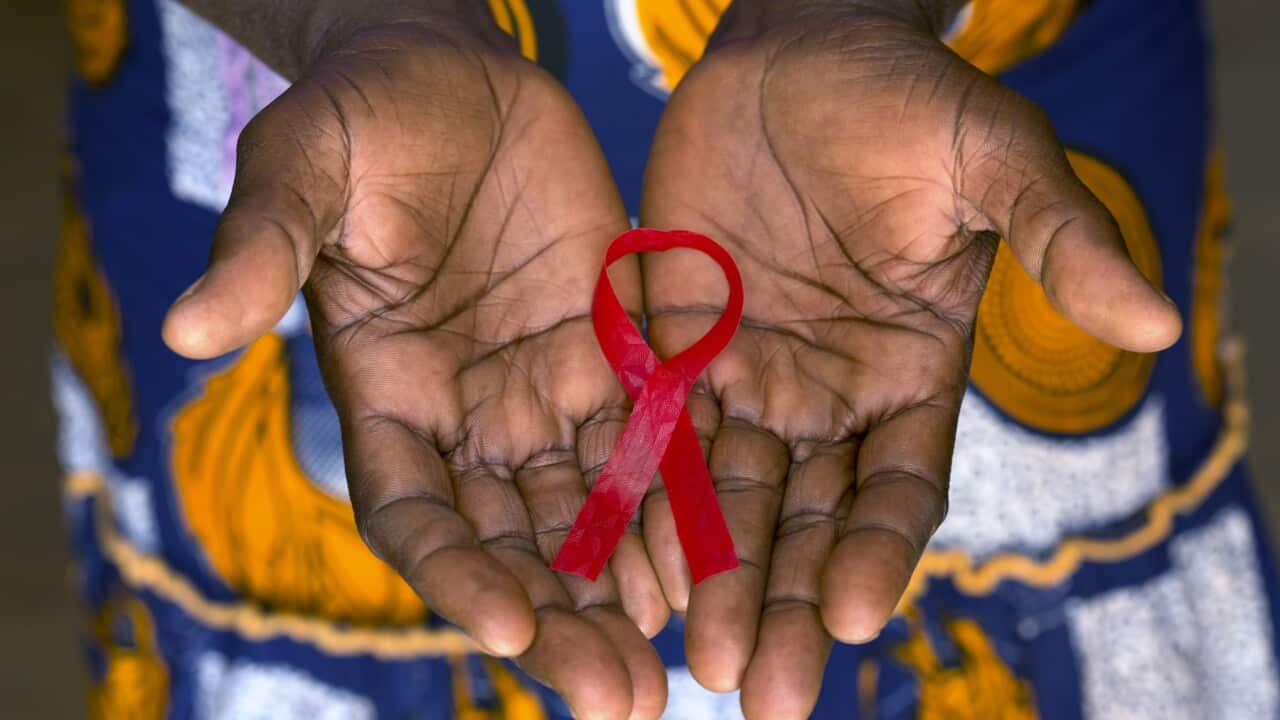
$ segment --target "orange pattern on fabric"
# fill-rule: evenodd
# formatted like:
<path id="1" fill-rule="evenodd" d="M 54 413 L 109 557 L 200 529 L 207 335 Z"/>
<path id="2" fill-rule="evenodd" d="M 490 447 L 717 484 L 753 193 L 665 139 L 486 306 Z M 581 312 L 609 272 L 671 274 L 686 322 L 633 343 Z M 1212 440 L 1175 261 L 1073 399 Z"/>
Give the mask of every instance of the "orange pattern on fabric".
<path id="1" fill-rule="evenodd" d="M 155 641 L 155 626 L 149 611 L 140 599 L 119 594 L 110 599 L 92 623 L 91 634 L 104 655 L 104 673 L 100 682 L 92 683 L 87 696 L 87 716 L 96 720 L 158 720 L 166 715 L 169 685 L 168 673 Z"/>
<path id="2" fill-rule="evenodd" d="M 216 572 L 233 589 L 257 603 L 286 611 L 360 624 L 399 625 L 421 622 L 428 612 L 411 587 L 369 551 L 358 534 L 350 504 L 326 494 L 308 479 L 294 457 L 290 436 L 288 360 L 283 339 L 271 334 L 251 344 L 229 369 L 208 378 L 203 393 L 178 413 L 173 422 L 172 474 L 184 519 Z"/>
<path id="3" fill-rule="evenodd" d="M 74 65 L 78 73 L 91 84 L 100 85 L 109 80 L 120 60 L 127 42 L 127 24 L 125 0 L 66 0 L 66 20 L 72 43 Z"/>
<path id="4" fill-rule="evenodd" d="M 546 720 L 546 714 L 536 692 L 525 687 L 516 676 L 499 660 L 487 657 L 481 660 L 489 681 L 497 697 L 497 708 L 482 708 L 476 701 L 470 683 L 471 674 L 468 668 L 467 656 L 453 654 L 449 659 L 453 678 L 454 710 L 454 720 Z"/>
<path id="5" fill-rule="evenodd" d="M 121 352 L 121 318 L 113 293 L 93 254 L 86 222 L 69 187 L 64 190 L 59 249 L 55 261 L 53 285 L 53 322 L 55 338 L 92 394 L 102 419 L 111 453 L 117 458 L 123 458 L 132 452 L 138 432 L 138 425 L 133 406 L 132 385 Z"/>
<path id="6" fill-rule="evenodd" d="M 489 0 L 490 9 L 496 24 L 515 39 L 521 52 L 528 60 L 536 62 L 538 57 L 537 37 L 531 14 L 525 0 Z"/>
<path id="7" fill-rule="evenodd" d="M 972 382 L 994 403 L 1021 423 L 1049 432 L 1081 433 L 1099 429 L 1116 421 L 1143 397 L 1154 365 L 1155 355 L 1126 352 L 1095 339 L 1060 314 L 1052 305 L 1039 284 L 1023 269 L 1006 246 L 1001 244 L 979 309 L 971 371 Z M 1159 252 L 1140 200 L 1122 176 L 1100 161 L 1077 152 L 1067 151 L 1074 170 L 1117 219 L 1130 255 L 1143 274 L 1158 286 L 1162 283 Z"/>
<path id="8" fill-rule="evenodd" d="M 967 20 L 957 33 L 948 39 L 948 43 L 956 53 L 989 74 L 996 74 L 1047 49 L 1063 34 L 1079 10 L 1081 0 L 973 0 L 969 7 Z"/>
<path id="9" fill-rule="evenodd" d="M 686 73 L 703 54 L 708 39 L 731 0 L 635 0 L 637 15 L 644 38 L 662 73 L 668 90 L 674 89 Z"/>
<path id="10" fill-rule="evenodd" d="M 946 628 L 959 656 L 958 664 L 949 666 L 942 663 L 921 624 L 912 611 L 908 615 L 908 621 L 914 628 L 910 638 L 895 649 L 896 657 L 915 672 L 919 685 L 919 705 L 917 717 L 921 720 L 1034 720 L 1037 716 L 1032 690 L 1029 683 L 1017 677 L 1001 658 L 977 622 L 967 619 L 955 619 L 946 623 Z"/>
<path id="11" fill-rule="evenodd" d="M 1204 400 L 1213 407 L 1221 406 L 1223 395 L 1223 377 L 1219 354 L 1224 312 L 1223 303 L 1225 279 L 1224 271 L 1226 248 L 1223 235 L 1231 215 L 1231 204 L 1225 189 L 1223 154 L 1215 150 L 1206 170 L 1204 203 L 1194 253 L 1194 268 L 1190 322 L 1190 349 L 1194 368 Z"/>

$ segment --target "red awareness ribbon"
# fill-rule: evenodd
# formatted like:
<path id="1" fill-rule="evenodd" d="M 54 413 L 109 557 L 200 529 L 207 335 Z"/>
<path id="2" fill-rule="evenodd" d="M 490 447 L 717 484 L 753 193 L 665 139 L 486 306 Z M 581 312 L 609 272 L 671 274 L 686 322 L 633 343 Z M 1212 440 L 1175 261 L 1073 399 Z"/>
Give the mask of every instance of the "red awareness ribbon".
<path id="1" fill-rule="evenodd" d="M 743 286 L 738 268 L 726 250 L 706 236 L 687 231 L 663 231 L 641 228 L 625 232 L 611 243 L 594 292 L 592 318 L 598 342 L 618 378 L 633 401 L 633 410 L 618 443 L 551 566 L 556 570 L 595 580 L 612 554 L 649 488 L 656 471 L 660 470 L 674 517 L 677 532 L 695 583 L 714 574 L 738 567 L 738 560 L 685 403 L 697 377 L 730 342 L 740 322 L 743 310 Z M 622 307 L 606 273 L 610 264 L 631 253 L 663 251 L 674 248 L 690 248 L 708 255 L 720 265 L 729 284 L 727 307 L 710 331 L 689 348 L 662 363 Z"/>

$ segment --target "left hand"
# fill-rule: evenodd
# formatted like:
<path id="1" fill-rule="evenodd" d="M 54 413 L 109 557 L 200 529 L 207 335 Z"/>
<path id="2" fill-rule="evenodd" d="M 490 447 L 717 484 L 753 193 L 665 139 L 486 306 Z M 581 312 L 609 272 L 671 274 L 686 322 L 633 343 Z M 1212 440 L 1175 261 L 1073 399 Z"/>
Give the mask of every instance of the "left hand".
<path id="1" fill-rule="evenodd" d="M 639 537 L 627 534 L 598 583 L 558 574 L 548 567 L 623 426 L 627 397 L 595 346 L 589 301 L 607 243 L 629 224 L 603 156 L 578 108 L 554 78 L 517 54 L 488 15 L 467 23 L 452 8 L 432 2 L 408 16 L 380 16 L 380 3 L 339 7 L 327 42 L 288 91 L 259 114 L 241 135 L 235 187 L 216 231 L 208 271 L 170 310 L 163 333 L 171 348 L 190 357 L 212 357 L 269 332 L 302 289 L 306 292 L 319 363 L 342 425 L 343 447 L 356 525 L 371 548 L 397 570 L 435 613 L 459 625 L 486 653 L 510 657 L 561 695 L 579 718 L 654 718 L 666 702 L 666 675 L 647 638 L 665 625 L 668 609 Z M 631 260 L 615 264 L 614 281 L 627 308 L 639 309 L 638 266 Z"/>
<path id="2" fill-rule="evenodd" d="M 1100 339 L 1132 351 L 1154 352 L 1174 343 L 1181 329 L 1177 310 L 1131 263 L 1114 220 L 1074 175 L 1043 111 L 960 59 L 939 41 L 913 1 L 773 3 L 737 0 L 720 24 L 706 54 L 676 90 L 661 122 L 651 155 L 641 216 L 644 226 L 686 228 L 706 233 L 726 245 L 741 267 L 747 294 L 743 324 L 729 349 L 712 364 L 689 400 L 742 566 L 690 588 L 664 497 L 656 492 L 643 509 L 647 544 L 673 608 L 687 611 L 687 660 L 694 676 L 713 691 L 740 688 L 747 717 L 807 717 L 816 700 L 832 638 L 862 643 L 875 637 L 894 609 L 927 542 L 945 514 L 948 476 L 959 406 L 964 392 L 976 310 L 1001 236 L 1063 314 Z M 720 312 L 727 292 L 718 268 L 694 253 L 673 250 L 642 260 L 651 342 L 667 358 L 702 336 Z"/>

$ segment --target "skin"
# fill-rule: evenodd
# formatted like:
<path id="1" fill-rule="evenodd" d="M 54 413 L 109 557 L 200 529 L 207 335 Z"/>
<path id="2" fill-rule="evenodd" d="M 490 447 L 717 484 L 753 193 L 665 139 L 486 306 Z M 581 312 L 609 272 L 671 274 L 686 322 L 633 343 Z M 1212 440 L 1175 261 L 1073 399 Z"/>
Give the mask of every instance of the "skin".
<path id="1" fill-rule="evenodd" d="M 589 320 L 591 290 L 608 242 L 629 224 L 596 141 L 564 89 L 512 50 L 478 3 L 308 1 L 190 0 L 190 4 L 297 82 L 243 132 L 232 199 L 217 229 L 208 270 L 169 310 L 163 337 L 180 354 L 203 359 L 233 350 L 270 331 L 302 288 L 308 299 L 318 356 L 340 419 L 356 522 L 371 548 L 400 572 L 434 610 L 464 628 L 487 653 L 511 657 L 563 695 L 578 717 L 657 717 L 665 704 L 665 673 L 646 637 L 662 629 L 670 608 L 687 613 L 687 651 L 693 676 L 712 690 L 740 689 L 748 718 L 807 717 L 833 640 L 864 643 L 880 632 L 945 509 L 948 469 L 978 300 L 1001 236 L 1063 314 L 1103 340 L 1138 352 L 1166 348 L 1181 331 L 1176 309 L 1131 266 L 1113 219 L 1074 177 L 1044 113 L 952 55 L 936 37 L 955 11 L 955 2 L 737 0 L 667 107 L 652 150 L 642 206 L 642 224 L 703 231 L 726 245 L 741 267 L 747 292 L 743 327 L 695 388 L 689 403 L 743 566 L 692 588 L 660 484 L 645 501 L 642 531 L 626 535 L 605 574 L 594 585 L 547 568 L 625 423 L 627 399 L 596 347 Z M 649 314 L 651 342 L 664 358 L 695 342 L 717 318 L 727 293 L 719 269 L 696 253 L 672 251 L 634 261 L 616 263 L 610 273 L 624 305 Z"/>
<path id="2" fill-rule="evenodd" d="M 370 547 L 404 576 L 434 611 L 457 623 L 488 653 L 509 657 L 563 695 L 579 718 L 656 718 L 665 704 L 666 674 L 648 638 L 666 624 L 668 609 L 637 531 L 625 537 L 605 574 L 595 583 L 554 573 L 548 567 L 623 427 L 628 400 L 596 346 L 589 316 L 591 292 L 608 242 L 630 224 L 590 128 L 566 93 L 552 78 L 511 50 L 501 33 L 430 16 L 367 24 L 326 35 L 323 48 L 284 95 L 256 117 L 241 136 L 234 193 L 216 231 L 208 271 L 171 309 L 164 326 L 165 342 L 187 357 L 206 358 L 230 351 L 272 329 L 301 288 L 306 294 L 322 374 L 339 414 L 356 523 Z M 636 312 L 640 306 L 637 262 L 614 265 L 618 294 Z"/>
<path id="3" fill-rule="evenodd" d="M 700 683 L 719 692 L 739 688 L 748 718 L 806 718 L 815 703 L 832 640 L 859 644 L 875 638 L 891 614 L 925 545 L 945 515 L 949 466 L 979 300 L 1001 237 L 1059 310 L 1098 338 L 1132 351 L 1156 352 L 1177 340 L 1181 322 L 1172 303 L 1144 280 L 1129 260 L 1115 221 L 1075 177 L 1043 111 L 953 55 L 935 36 L 940 17 L 890 3 L 781 3 L 739 0 L 720 23 L 706 54 L 677 88 L 661 121 L 647 170 L 641 220 L 646 226 L 691 228 L 719 239 L 739 262 L 747 292 L 743 324 L 729 349 L 712 363 L 689 403 L 742 565 L 691 588 L 660 487 L 644 504 L 646 540 L 673 609 L 687 612 L 686 646 L 690 670 Z M 722 309 L 727 290 L 717 267 L 694 253 L 671 252 L 644 257 L 643 272 L 651 340 L 662 357 L 677 352 L 703 335 Z"/>

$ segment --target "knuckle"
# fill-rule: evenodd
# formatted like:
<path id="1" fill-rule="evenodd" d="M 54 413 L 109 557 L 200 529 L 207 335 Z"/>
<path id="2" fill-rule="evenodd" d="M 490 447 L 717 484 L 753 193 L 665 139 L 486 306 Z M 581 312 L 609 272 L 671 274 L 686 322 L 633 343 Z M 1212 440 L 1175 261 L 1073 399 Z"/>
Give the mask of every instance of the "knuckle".
<path id="1" fill-rule="evenodd" d="M 1008 91 L 1011 98 L 1007 101 L 1008 109 L 1008 118 L 1012 126 L 1021 132 L 1031 133 L 1037 136 L 1052 136 L 1056 134 L 1050 116 L 1039 104 L 1013 91 Z"/>
<path id="2" fill-rule="evenodd" d="M 353 495 L 354 518 L 358 533 L 365 544 L 378 558 L 386 562 L 393 562 L 388 551 L 392 546 L 387 542 L 389 515 L 385 510 L 395 503 L 387 503 L 371 509 L 354 502 L 355 498 Z"/>
<path id="3" fill-rule="evenodd" d="M 439 546 L 432 536 L 442 528 L 433 523 L 406 523 L 405 513 L 421 516 L 440 509 L 450 510 L 446 499 L 427 493 L 416 493 L 389 499 L 368 509 L 362 504 L 354 504 L 357 531 L 364 542 L 377 557 L 397 567 L 413 567 Z"/>
<path id="4" fill-rule="evenodd" d="M 915 469 L 898 468 L 879 471 L 871 475 L 858 486 L 857 495 L 861 496 L 861 513 L 856 505 L 851 515 L 851 527 L 874 526 L 892 531 L 908 540 L 919 552 L 937 529 L 947 514 L 948 506 L 948 495 L 945 481 Z"/>
<path id="5" fill-rule="evenodd" d="M 836 513 L 814 509 L 806 509 L 784 516 L 780 520 L 776 534 L 779 539 L 826 526 L 834 526 L 838 521 Z"/>
<path id="6" fill-rule="evenodd" d="M 819 611 L 820 601 L 817 595 L 803 595 L 792 593 L 791 594 L 771 596 L 764 603 L 761 614 L 765 616 L 775 613 L 797 610 L 816 613 Z"/>
<path id="7" fill-rule="evenodd" d="M 783 489 L 779 483 L 769 481 L 753 475 L 741 474 L 723 474 L 717 473 L 714 478 L 714 483 L 717 494 L 757 494 L 774 496 L 781 498 L 783 494 Z"/>
<path id="8" fill-rule="evenodd" d="M 529 556 L 541 563 L 545 561 L 533 537 L 522 532 L 499 532 L 484 535 L 479 539 L 480 545 L 490 552 L 501 551 L 511 551 Z"/>

